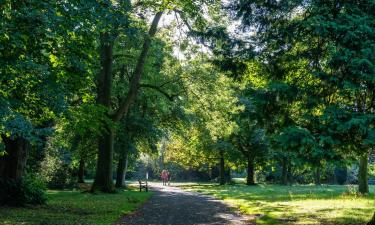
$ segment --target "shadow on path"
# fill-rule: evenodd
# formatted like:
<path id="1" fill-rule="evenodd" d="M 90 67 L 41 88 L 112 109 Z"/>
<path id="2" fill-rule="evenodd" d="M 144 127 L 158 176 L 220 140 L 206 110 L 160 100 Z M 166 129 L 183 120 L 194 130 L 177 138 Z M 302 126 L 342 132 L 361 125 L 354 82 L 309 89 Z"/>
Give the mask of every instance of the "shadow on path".
<path id="1" fill-rule="evenodd" d="M 188 192 L 176 187 L 163 186 L 156 184 L 152 184 L 151 188 L 154 194 L 147 203 L 146 203 L 136 212 L 122 218 L 116 225 L 179 225 L 202 224 L 218 225 L 219 224 L 231 224 L 236 225 L 249 224 L 244 217 L 230 209 L 223 201 L 207 196 L 202 195 L 194 192 Z"/>

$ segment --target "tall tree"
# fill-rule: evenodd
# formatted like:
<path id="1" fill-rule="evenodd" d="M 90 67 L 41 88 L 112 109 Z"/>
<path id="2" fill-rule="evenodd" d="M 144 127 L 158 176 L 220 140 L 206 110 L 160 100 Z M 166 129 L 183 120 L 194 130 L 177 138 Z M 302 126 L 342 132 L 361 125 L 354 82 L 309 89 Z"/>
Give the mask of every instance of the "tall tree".
<path id="1" fill-rule="evenodd" d="M 88 31 L 78 25 L 79 21 L 74 17 L 68 21 L 61 19 L 68 12 L 74 15 L 73 5 L 77 2 L 35 1 L 3 1 L 0 8 L 1 21 L 0 26 L 1 33 L 0 40 L 0 58 L 1 62 L 0 71 L 1 100 L 0 144 L 3 148 L 0 166 L 0 173 L 2 178 L 19 179 L 23 177 L 29 146 L 46 140 L 45 136 L 51 133 L 56 118 L 65 112 L 73 96 L 78 93 L 85 81 L 90 80 L 92 70 L 87 68 L 92 65 L 90 59 L 95 57 L 90 50 L 95 46 L 92 38 L 88 36 Z"/>
<path id="2" fill-rule="evenodd" d="M 208 4 L 208 2 L 202 0 L 201 2 L 187 1 L 163 1 L 152 2 L 146 1 L 139 4 L 141 10 L 150 9 L 156 13 L 152 21 L 148 32 L 143 36 L 143 44 L 134 69 L 131 78 L 128 91 L 123 97 L 121 102 L 116 109 L 111 109 L 111 98 L 113 74 L 112 72 L 113 64 L 113 52 L 114 43 L 117 37 L 117 30 L 106 30 L 100 34 L 101 48 L 101 67 L 98 79 L 97 103 L 103 105 L 109 109 L 108 116 L 115 122 L 119 122 L 129 111 L 130 106 L 134 101 L 138 93 L 140 87 L 140 83 L 144 70 L 145 63 L 150 49 L 152 40 L 156 33 L 158 25 L 162 15 L 170 11 L 179 13 L 178 14 L 188 24 L 192 19 L 193 23 L 203 27 L 203 17 L 199 9 L 202 4 Z M 113 146 L 114 133 L 112 127 L 107 127 L 107 132 L 102 134 L 98 141 L 99 142 L 97 170 L 92 190 L 98 189 L 105 192 L 109 192 L 113 191 L 112 172 Z M 117 9 L 117 5 L 107 1 L 105 7 Z"/>
<path id="3" fill-rule="evenodd" d="M 361 156 L 360 165 L 361 171 L 359 191 L 363 193 L 368 192 L 366 177 L 364 172 L 368 151 L 373 145 L 373 129 L 374 85 L 373 79 L 374 73 L 374 59 L 373 55 L 374 27 L 374 3 L 370 1 L 270 1 L 265 2 L 251 1 L 237 1 L 232 4 L 245 30 L 255 28 L 257 32 L 255 38 L 262 47 L 259 51 L 263 53 L 264 64 L 272 69 L 272 79 L 291 84 L 286 75 L 290 70 L 284 66 L 280 67 L 273 66 L 285 62 L 294 67 L 299 64 L 303 76 L 308 77 L 306 85 L 298 85 L 296 98 L 310 97 L 304 100 L 310 112 L 314 111 L 315 116 L 327 126 L 322 130 L 327 131 L 325 136 L 318 139 L 336 149 L 345 149 L 356 153 Z M 312 134 L 312 130 L 297 117 L 292 120 Z M 291 78 L 298 78 L 299 74 L 292 69 Z M 298 131 L 293 128 L 288 131 Z M 307 113 L 302 111 L 301 116 Z"/>

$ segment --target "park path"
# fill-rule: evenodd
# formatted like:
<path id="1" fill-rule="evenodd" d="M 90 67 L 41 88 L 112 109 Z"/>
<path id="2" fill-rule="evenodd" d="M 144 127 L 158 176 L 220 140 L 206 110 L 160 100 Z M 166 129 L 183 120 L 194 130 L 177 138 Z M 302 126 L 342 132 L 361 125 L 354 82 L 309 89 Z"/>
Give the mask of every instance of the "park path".
<path id="1" fill-rule="evenodd" d="M 139 210 L 132 214 L 123 217 L 116 225 L 184 225 L 208 224 L 210 225 L 229 224 L 233 225 L 252 224 L 246 222 L 246 219 L 232 209 L 222 201 L 217 199 L 194 192 L 185 191 L 177 187 L 164 186 L 154 183 L 150 185 L 154 194 L 147 203 L 144 204 Z"/>

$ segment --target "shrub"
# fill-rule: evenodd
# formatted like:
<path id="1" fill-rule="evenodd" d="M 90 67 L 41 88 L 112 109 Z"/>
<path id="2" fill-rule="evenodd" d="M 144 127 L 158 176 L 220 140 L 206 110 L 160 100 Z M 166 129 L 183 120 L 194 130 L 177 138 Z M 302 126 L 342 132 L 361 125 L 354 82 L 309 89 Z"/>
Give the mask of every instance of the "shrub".
<path id="1" fill-rule="evenodd" d="M 50 175 L 50 180 L 48 180 L 48 187 L 54 189 L 61 189 L 73 187 L 75 185 L 75 181 L 72 177 L 71 170 L 68 164 L 59 164 L 55 169 Z"/>
<path id="2" fill-rule="evenodd" d="M 30 176 L 25 176 L 24 178 L 15 180 L 13 179 L 0 179 L 0 205 L 19 206 L 23 206 L 27 204 L 44 204 L 46 200 L 45 191 L 45 187 L 44 183 L 40 180 Z"/>
<path id="3" fill-rule="evenodd" d="M 72 170 L 70 166 L 71 158 L 70 160 L 70 155 L 63 151 L 64 150 L 54 148 L 50 148 L 41 164 L 41 169 L 39 174 L 43 179 L 49 188 L 55 189 L 59 189 L 70 188 L 74 186 L 75 182 L 75 177 L 73 178 Z"/>

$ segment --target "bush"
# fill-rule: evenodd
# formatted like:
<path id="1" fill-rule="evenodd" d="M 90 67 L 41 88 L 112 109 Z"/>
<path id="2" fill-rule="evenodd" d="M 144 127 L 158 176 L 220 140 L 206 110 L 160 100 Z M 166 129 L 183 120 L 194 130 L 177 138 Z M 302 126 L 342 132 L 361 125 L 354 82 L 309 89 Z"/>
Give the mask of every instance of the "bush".
<path id="1" fill-rule="evenodd" d="M 48 180 L 48 187 L 54 189 L 61 189 L 70 188 L 74 186 L 76 182 L 75 181 L 72 177 L 71 169 L 70 169 L 69 165 L 65 164 L 61 164 L 57 166 L 51 175 L 50 173 L 50 180 Z"/>
<path id="2" fill-rule="evenodd" d="M 77 178 L 73 176 L 72 170 L 70 166 L 71 159 L 69 154 L 68 154 L 62 150 L 58 149 L 50 148 L 41 164 L 41 169 L 39 174 L 43 179 L 49 188 L 54 189 L 61 189 L 70 188 L 74 187 Z"/>
<path id="3" fill-rule="evenodd" d="M 45 186 L 43 182 L 37 179 L 30 176 L 25 176 L 24 178 L 16 180 L 10 179 L 0 179 L 0 205 L 17 206 L 23 206 L 27 204 L 44 204 L 46 201 L 45 190 Z"/>

